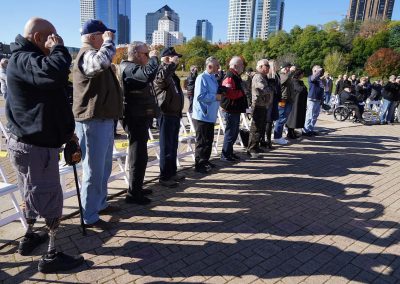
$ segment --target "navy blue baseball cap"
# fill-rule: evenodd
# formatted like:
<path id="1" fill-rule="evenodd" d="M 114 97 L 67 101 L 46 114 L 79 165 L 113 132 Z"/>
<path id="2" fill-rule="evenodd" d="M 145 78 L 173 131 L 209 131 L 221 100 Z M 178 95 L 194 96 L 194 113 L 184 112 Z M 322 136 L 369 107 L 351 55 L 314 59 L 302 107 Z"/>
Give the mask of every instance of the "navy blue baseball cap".
<path id="1" fill-rule="evenodd" d="M 163 57 L 168 56 L 172 56 L 170 57 L 175 56 L 182 57 L 182 55 L 177 53 L 173 47 L 168 47 L 170 48 L 164 48 L 161 52 L 160 56 Z"/>
<path id="2" fill-rule="evenodd" d="M 81 31 L 81 35 L 89 34 L 93 33 L 98 32 L 104 33 L 105 31 L 109 31 L 115 34 L 116 30 L 107 28 L 102 21 L 93 19 L 88 19 L 83 25 Z"/>

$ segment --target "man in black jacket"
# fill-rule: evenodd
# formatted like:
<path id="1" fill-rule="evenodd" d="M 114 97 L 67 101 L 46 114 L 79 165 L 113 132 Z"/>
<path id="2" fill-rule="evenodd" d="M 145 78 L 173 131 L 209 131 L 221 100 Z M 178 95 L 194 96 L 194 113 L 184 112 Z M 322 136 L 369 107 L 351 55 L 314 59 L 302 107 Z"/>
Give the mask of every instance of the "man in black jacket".
<path id="1" fill-rule="evenodd" d="M 24 194 L 24 212 L 28 225 L 27 232 L 19 245 L 18 252 L 22 255 L 29 255 L 35 247 L 47 240 L 48 234 L 44 232 L 33 233 L 33 226 L 38 216 L 43 217 L 50 232 L 50 239 L 47 253 L 39 261 L 38 268 L 40 272 L 47 273 L 71 269 L 84 263 L 81 255 L 71 256 L 55 250 L 55 232 L 59 225 L 63 206 L 63 192 L 60 184 L 58 160 L 59 148 L 65 143 L 72 139 L 77 140 L 74 136 L 74 118 L 64 89 L 67 85 L 71 56 L 63 45 L 63 41 L 51 23 L 43 19 L 33 18 L 26 23 L 23 36 L 19 35 L 11 45 L 12 56 L 9 61 L 8 70 L 8 97 L 6 105 L 6 113 L 11 134 L 9 144 L 10 160 L 17 173 L 18 186 Z"/>
<path id="2" fill-rule="evenodd" d="M 189 106 L 188 111 L 190 114 L 192 113 L 193 103 L 194 94 L 195 84 L 196 79 L 198 75 L 198 70 L 196 66 L 194 65 L 190 67 L 190 73 L 187 78 L 187 96 L 189 100 Z"/>
<path id="3" fill-rule="evenodd" d="M 184 181 L 185 177 L 177 174 L 177 164 L 176 162 L 177 156 L 180 122 L 184 101 L 183 93 L 180 84 L 180 80 L 175 73 L 179 59 L 182 55 L 178 54 L 173 47 L 162 49 L 161 56 L 161 64 L 158 70 L 155 81 L 155 89 L 157 96 L 157 101 L 161 111 L 159 119 L 160 139 L 160 177 L 159 181 L 161 185 L 170 188 L 177 187 L 180 181 Z"/>
<path id="4" fill-rule="evenodd" d="M 120 65 L 121 81 L 123 85 L 124 101 L 125 106 L 124 110 L 123 127 L 128 134 L 129 142 L 129 187 L 125 201 L 128 203 L 135 203 L 143 205 L 150 203 L 152 201 L 144 195 L 152 193 L 150 189 L 142 189 L 148 160 L 147 143 L 149 136 L 148 131 L 153 120 L 157 115 L 157 107 L 155 99 L 154 88 L 152 83 L 157 73 L 158 67 L 158 52 L 154 50 L 150 51 L 145 43 L 141 42 L 134 42 L 128 45 L 128 61 L 122 61 Z"/>
<path id="5" fill-rule="evenodd" d="M 396 83 L 396 77 L 395 75 L 391 75 L 388 82 L 387 83 L 383 88 L 382 93 L 383 99 L 383 103 L 380 115 L 380 123 L 382 124 L 386 124 L 394 122 L 394 118 L 396 103 L 399 97 L 399 84 Z"/>

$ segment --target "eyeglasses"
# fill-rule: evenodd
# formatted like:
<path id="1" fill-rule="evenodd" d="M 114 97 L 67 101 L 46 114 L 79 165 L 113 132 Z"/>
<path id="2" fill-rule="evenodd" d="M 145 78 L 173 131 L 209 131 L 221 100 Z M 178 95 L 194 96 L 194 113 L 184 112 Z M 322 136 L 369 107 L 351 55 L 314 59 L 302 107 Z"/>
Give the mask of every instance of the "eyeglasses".
<path id="1" fill-rule="evenodd" d="M 143 54 L 147 57 L 149 57 L 149 52 L 136 52 L 142 54 Z"/>
<path id="2" fill-rule="evenodd" d="M 265 64 L 263 65 L 269 68 L 271 66 L 267 64 Z"/>

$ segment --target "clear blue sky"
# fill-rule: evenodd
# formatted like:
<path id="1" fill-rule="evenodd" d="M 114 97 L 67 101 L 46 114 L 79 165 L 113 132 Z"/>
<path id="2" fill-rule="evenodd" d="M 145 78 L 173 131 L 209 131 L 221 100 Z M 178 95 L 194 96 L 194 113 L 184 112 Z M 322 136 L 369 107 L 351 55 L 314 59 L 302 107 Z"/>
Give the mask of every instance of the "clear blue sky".
<path id="1" fill-rule="evenodd" d="M 79 0 L 1 0 L 0 35 L 0 41 L 7 43 L 13 41 L 16 35 L 22 32 L 25 23 L 31 16 L 38 16 L 50 20 L 55 26 L 58 32 L 64 39 L 66 45 L 80 47 L 79 27 L 80 29 Z M 145 40 L 145 15 L 149 12 L 153 12 L 167 4 L 179 14 L 181 23 L 181 30 L 188 39 L 194 36 L 196 19 L 208 19 L 214 26 L 213 41 L 226 40 L 228 9 L 228 0 L 132 0 L 132 31 L 131 39 L 136 40 Z M 347 11 L 350 0 L 286 0 L 284 23 L 284 29 L 288 31 L 295 25 L 303 27 L 310 24 L 314 25 L 323 24 L 332 20 L 341 20 Z M 396 0 L 392 20 L 400 20 L 400 0 Z"/>

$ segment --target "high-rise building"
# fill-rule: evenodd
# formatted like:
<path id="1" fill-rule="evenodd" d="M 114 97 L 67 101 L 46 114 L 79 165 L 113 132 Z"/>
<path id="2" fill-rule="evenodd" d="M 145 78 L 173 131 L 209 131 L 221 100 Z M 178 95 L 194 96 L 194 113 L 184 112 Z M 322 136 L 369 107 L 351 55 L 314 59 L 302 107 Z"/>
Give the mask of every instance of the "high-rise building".
<path id="1" fill-rule="evenodd" d="M 269 35 L 282 29 L 285 3 L 284 0 L 258 0 L 257 7 L 257 15 L 255 33 L 255 38 L 260 38 L 264 40 L 268 38 Z"/>
<path id="2" fill-rule="evenodd" d="M 230 0 L 229 4 L 228 27 L 227 42 L 245 42 L 253 37 L 254 16 L 256 3 L 255 4 L 256 0 Z"/>
<path id="3" fill-rule="evenodd" d="M 212 42 L 213 31 L 213 27 L 211 23 L 207 20 L 197 20 L 195 37 L 201 37 L 205 40 Z"/>
<path id="4" fill-rule="evenodd" d="M 170 18 L 175 24 L 175 30 L 173 31 L 179 31 L 179 21 L 180 23 L 179 15 L 167 5 L 166 5 L 153 13 L 147 13 L 146 18 L 146 43 L 151 45 L 153 36 L 153 32 L 157 30 L 158 26 L 158 23 L 161 18 L 164 17 L 166 12 L 167 12 L 167 14 Z"/>
<path id="5" fill-rule="evenodd" d="M 350 0 L 349 9 L 347 15 L 347 19 L 351 21 L 379 20 L 391 19 L 395 0 Z"/>
<path id="6" fill-rule="evenodd" d="M 115 38 L 116 44 L 125 44 L 130 42 L 131 11 L 131 0 L 80 0 L 81 27 L 87 19 L 97 19 L 102 21 L 108 27 L 116 30 Z"/>
<path id="7" fill-rule="evenodd" d="M 166 47 L 170 47 L 184 43 L 184 37 L 182 33 L 176 30 L 175 23 L 169 15 L 168 11 L 165 11 L 164 17 L 160 18 L 158 22 L 158 29 L 152 33 L 152 40 L 151 44 L 155 46 L 160 45 Z"/>

